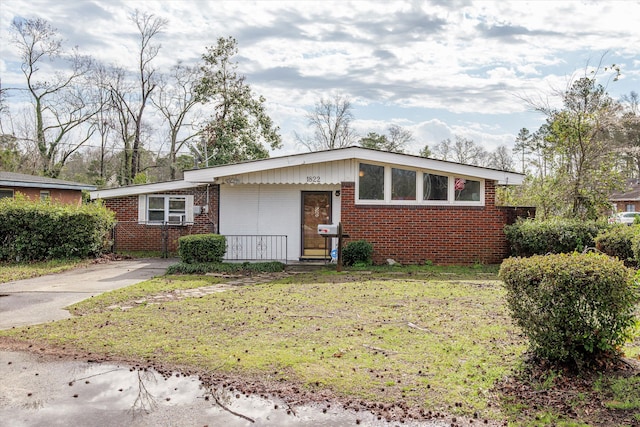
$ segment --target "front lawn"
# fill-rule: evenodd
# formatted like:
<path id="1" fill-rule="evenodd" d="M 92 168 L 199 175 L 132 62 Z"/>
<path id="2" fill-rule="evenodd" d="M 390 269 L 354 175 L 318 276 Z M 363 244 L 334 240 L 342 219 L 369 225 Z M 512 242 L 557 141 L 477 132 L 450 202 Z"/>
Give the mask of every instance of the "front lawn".
<path id="1" fill-rule="evenodd" d="M 296 401 L 330 397 L 348 406 L 371 410 L 389 419 L 428 418 L 439 412 L 479 424 L 511 420 L 517 424 L 544 425 L 535 421 L 542 411 L 552 411 L 555 424 L 562 425 L 565 420 L 593 421 L 593 416 L 555 413 L 555 408 L 532 409 L 525 420 L 513 409 L 524 404 L 504 394 L 523 377 L 523 356 L 527 342 L 512 324 L 504 303 L 504 290 L 495 276 L 485 272 L 474 277 L 441 271 L 428 273 L 410 271 L 298 274 L 265 284 L 238 287 L 229 291 L 175 301 L 148 303 L 150 294 L 163 295 L 184 287 L 205 286 L 221 282 L 222 278 L 168 276 L 102 295 L 74 306 L 73 312 L 82 316 L 53 323 L 0 332 L 0 346 L 12 339 L 88 353 L 94 358 L 121 359 L 158 366 L 176 367 L 185 372 L 206 373 L 244 379 L 267 390 L 283 385 L 300 391 Z M 636 409 L 612 409 L 618 418 L 633 420 Z M 640 341 L 628 346 L 628 354 L 639 355 Z M 605 375 L 597 385 L 606 391 L 611 383 Z M 135 301 L 147 294 L 146 302 Z"/>
<path id="2" fill-rule="evenodd" d="M 37 262 L 21 263 L 0 263 L 0 289 L 2 283 L 18 280 L 31 278 L 49 274 L 63 272 L 91 262 L 91 260 L 73 259 L 68 260 L 54 260 Z"/>

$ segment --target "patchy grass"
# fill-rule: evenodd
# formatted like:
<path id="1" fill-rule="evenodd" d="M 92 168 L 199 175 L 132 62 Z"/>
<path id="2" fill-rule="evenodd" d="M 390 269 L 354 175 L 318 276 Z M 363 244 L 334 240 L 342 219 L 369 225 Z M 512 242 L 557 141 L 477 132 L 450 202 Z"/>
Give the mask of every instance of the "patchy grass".
<path id="1" fill-rule="evenodd" d="M 634 377 L 612 378 L 599 378 L 594 385 L 594 389 L 604 395 L 604 405 L 608 408 L 612 409 L 631 410 L 637 411 L 637 416 L 640 417 L 640 376 L 632 376 Z"/>
<path id="2" fill-rule="evenodd" d="M 80 317 L 25 328 L 0 331 L 0 335 L 45 346 L 51 344 L 112 358 L 169 366 L 180 366 L 183 370 L 239 376 L 268 383 L 286 384 L 319 395 L 327 390 L 344 401 L 368 402 L 378 408 L 401 404 L 419 411 L 445 412 L 483 425 L 483 420 L 533 426 L 634 425 L 640 421 L 638 376 L 606 373 L 595 379 L 576 377 L 556 368 L 535 370 L 522 358 L 527 344 L 510 320 L 503 298 L 505 293 L 493 270 L 482 266 L 453 269 L 437 267 L 382 267 L 339 273 L 328 269 L 309 274 L 297 274 L 267 284 L 238 287 L 233 290 L 204 297 L 152 304 L 141 304 L 126 310 L 108 309 L 115 305 L 124 305 L 139 298 L 224 282 L 224 278 L 207 276 L 165 276 L 99 296 L 70 307 Z M 640 338 L 624 347 L 627 355 L 640 355 Z"/>
<path id="3" fill-rule="evenodd" d="M 73 311 L 87 313 L 79 318 L 2 332 L 17 339 L 42 342 L 135 360 L 146 360 L 208 370 L 288 381 L 310 390 L 326 388 L 339 395 L 389 404 L 402 401 L 413 407 L 495 419 L 498 415 L 497 408 L 490 405 L 492 387 L 496 380 L 507 374 L 526 346 L 510 321 L 502 300 L 503 292 L 497 281 L 432 281 L 403 279 L 337 282 L 320 280 L 325 276 L 321 274 L 316 282 L 287 280 L 246 287 L 201 298 L 158 304 L 141 305 L 125 311 L 100 311 L 116 301 L 133 298 L 142 288 L 126 295 L 114 296 L 112 292 L 75 305 Z M 172 278 L 149 281 L 146 286 L 163 286 L 189 283 Z"/>
<path id="4" fill-rule="evenodd" d="M 120 305 L 129 305 L 134 301 L 139 299 L 156 295 L 167 294 L 177 290 L 200 288 L 226 282 L 226 279 L 209 276 L 161 276 L 125 288 L 121 288 L 81 302 L 69 306 L 68 309 L 72 314 L 79 315 L 85 315 L 91 313 L 107 311 L 110 307 Z"/>
<path id="5" fill-rule="evenodd" d="M 545 426 L 554 425 L 559 427 L 578 426 L 635 426 L 640 420 L 640 368 L 619 364 L 616 369 L 610 369 L 603 372 L 588 371 L 574 372 L 561 368 L 554 368 L 539 362 L 526 364 L 512 376 L 503 379 L 496 388 L 500 393 L 502 410 L 513 426 Z"/>
<path id="6" fill-rule="evenodd" d="M 68 260 L 54 260 L 41 262 L 25 263 L 0 263 L 0 284 L 16 280 L 26 279 L 54 273 L 58 273 L 91 263 L 92 260 L 74 259 Z"/>
<path id="7" fill-rule="evenodd" d="M 389 274 L 402 275 L 406 274 L 411 275 L 416 275 L 420 277 L 440 277 L 452 279 L 459 278 L 463 278 L 478 279 L 479 277 L 488 278 L 497 278 L 500 265 L 496 264 L 482 264 L 478 263 L 470 266 L 442 266 L 427 264 L 429 265 L 387 265 L 355 266 L 345 267 L 345 272 L 369 272 L 380 275 Z M 327 271 L 331 271 L 335 270 L 336 266 L 332 264 L 327 267 Z"/>

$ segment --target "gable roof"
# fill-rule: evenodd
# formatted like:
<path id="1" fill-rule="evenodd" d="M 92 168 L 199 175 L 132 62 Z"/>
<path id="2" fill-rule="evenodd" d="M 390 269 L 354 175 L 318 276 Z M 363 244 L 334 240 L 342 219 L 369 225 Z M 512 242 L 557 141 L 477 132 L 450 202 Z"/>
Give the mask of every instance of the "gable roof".
<path id="1" fill-rule="evenodd" d="M 500 185 L 521 185 L 524 179 L 523 174 L 421 157 L 413 155 L 388 152 L 354 146 L 350 147 L 249 161 L 200 169 L 195 169 L 184 171 L 184 180 L 165 183 L 147 184 L 91 192 L 91 198 L 103 198 L 142 194 L 181 188 L 188 188 L 215 182 L 221 178 L 271 170 L 349 160 L 357 160 L 369 162 L 390 164 L 450 174 L 456 174 L 484 179 L 497 181 Z"/>
<path id="2" fill-rule="evenodd" d="M 95 190 L 96 186 L 81 183 L 46 177 L 10 172 L 6 172 L 0 171 L 0 187 L 4 186 L 9 187 L 40 188 L 78 190 L 76 191 L 87 190 Z"/>
<path id="3" fill-rule="evenodd" d="M 623 192 L 616 192 L 612 194 L 609 200 L 613 202 L 634 201 L 640 200 L 640 179 L 633 179 L 626 182 L 627 190 Z"/>
<path id="4" fill-rule="evenodd" d="M 219 177 L 255 172 L 271 169 L 334 161 L 355 159 L 359 160 L 394 164 L 423 169 L 452 173 L 498 181 L 499 184 L 506 184 L 521 185 L 524 179 L 523 174 L 482 167 L 475 166 L 446 161 L 427 158 L 406 154 L 395 153 L 353 146 L 344 148 L 284 156 L 200 169 L 189 170 L 184 172 L 184 179 L 189 181 L 210 182 Z"/>

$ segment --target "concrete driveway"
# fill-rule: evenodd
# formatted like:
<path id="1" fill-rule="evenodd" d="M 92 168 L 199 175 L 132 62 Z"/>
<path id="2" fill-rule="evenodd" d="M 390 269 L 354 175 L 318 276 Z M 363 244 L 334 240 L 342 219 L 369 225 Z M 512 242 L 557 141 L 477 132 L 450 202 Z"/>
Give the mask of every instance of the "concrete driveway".
<path id="1" fill-rule="evenodd" d="M 0 329 L 43 323 L 71 317 L 65 307 L 104 292 L 138 283 L 153 277 L 164 274 L 169 265 L 177 263 L 177 259 L 150 258 L 109 262 L 104 264 L 95 264 L 71 270 L 66 272 L 0 284 Z"/>

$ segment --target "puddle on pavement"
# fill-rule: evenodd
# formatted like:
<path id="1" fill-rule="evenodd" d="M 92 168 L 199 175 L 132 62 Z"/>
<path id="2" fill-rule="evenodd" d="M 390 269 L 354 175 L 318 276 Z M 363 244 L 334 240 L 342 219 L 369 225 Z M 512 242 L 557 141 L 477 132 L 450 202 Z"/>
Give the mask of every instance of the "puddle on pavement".
<path id="1" fill-rule="evenodd" d="M 335 405 L 289 406 L 283 401 L 252 396 L 238 395 L 220 389 L 213 392 L 202 385 L 198 378 L 176 374 L 166 377 L 152 370 L 136 370 L 128 366 L 72 361 L 44 361 L 37 355 L 18 352 L 0 352 L 0 424 L 7 427 L 64 426 L 220 426 L 230 427 L 241 426 L 392 426 L 398 424 L 378 420 L 373 414 L 347 411 Z M 438 423 L 415 424 L 405 422 L 401 425 L 442 426 Z"/>

